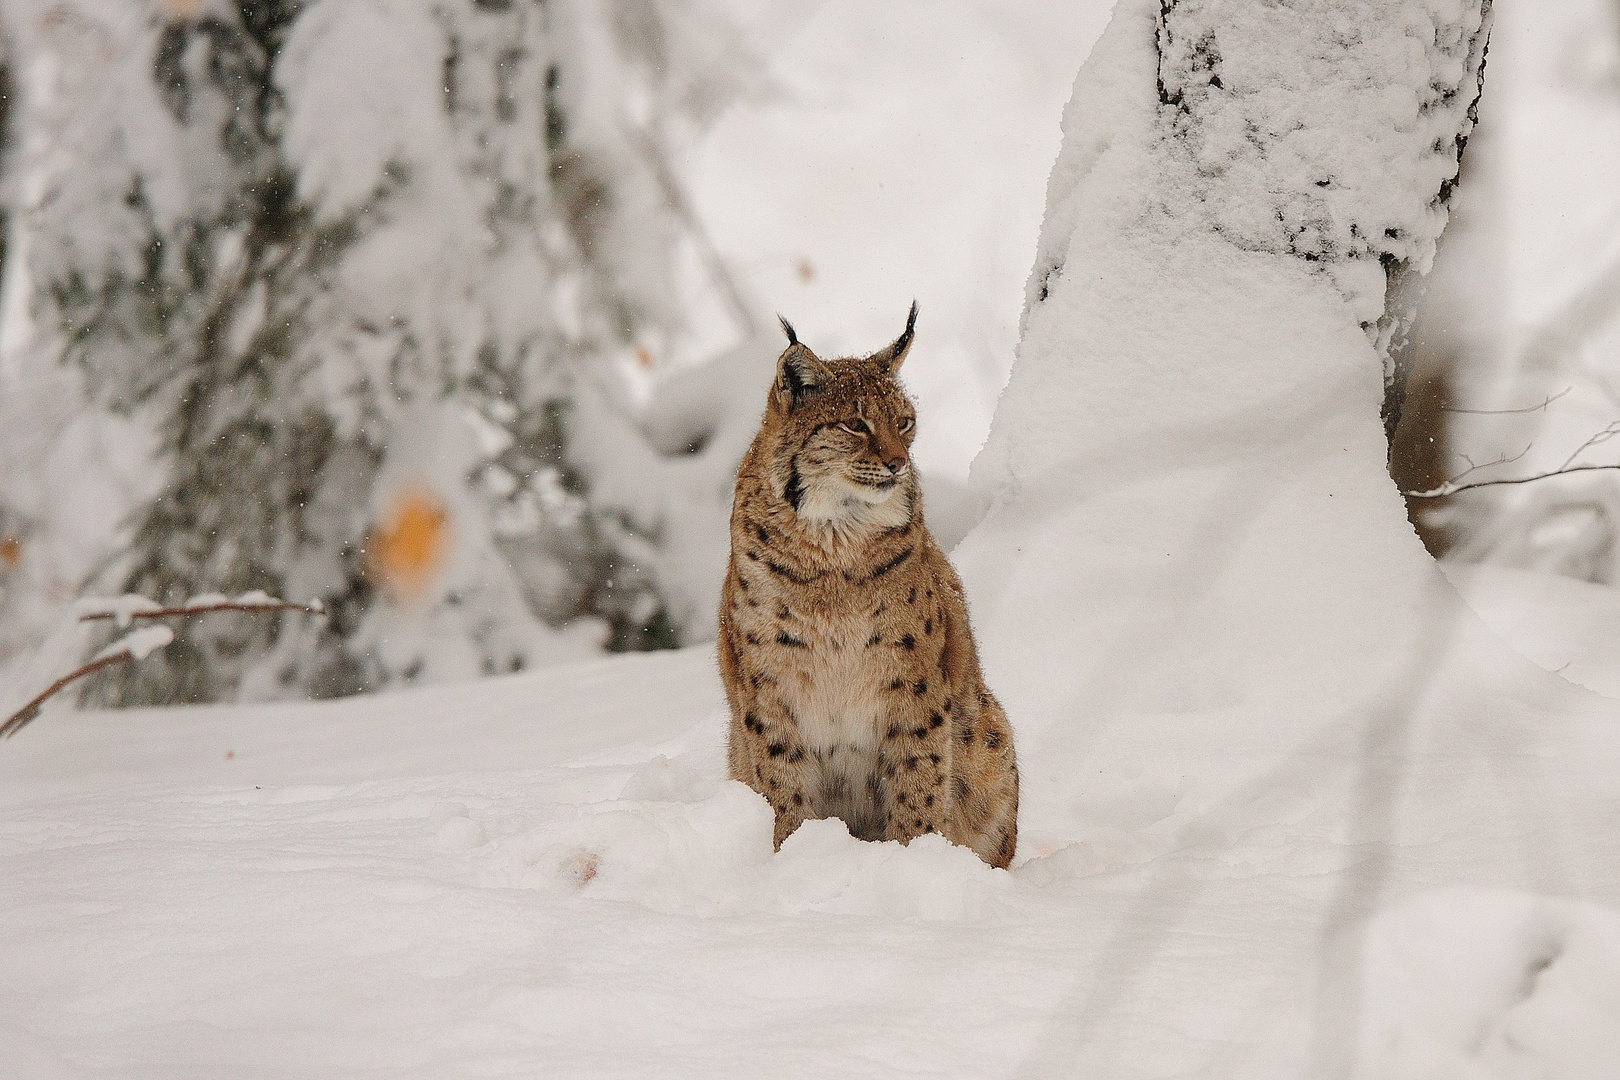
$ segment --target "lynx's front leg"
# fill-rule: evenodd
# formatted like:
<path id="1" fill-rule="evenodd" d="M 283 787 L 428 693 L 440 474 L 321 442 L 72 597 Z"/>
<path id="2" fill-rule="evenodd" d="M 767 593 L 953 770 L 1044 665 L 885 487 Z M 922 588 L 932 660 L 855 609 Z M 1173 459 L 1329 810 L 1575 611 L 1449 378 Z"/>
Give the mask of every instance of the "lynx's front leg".
<path id="1" fill-rule="evenodd" d="M 744 782 L 766 797 L 776 815 L 773 842 L 776 849 L 809 815 L 818 764 L 808 752 L 797 720 L 780 696 L 779 665 L 761 650 L 768 633 L 759 602 L 749 597 L 749 581 L 734 569 L 723 584 L 719 658 L 731 716 L 728 738 L 728 769 L 732 778 Z"/>
<path id="2" fill-rule="evenodd" d="M 796 722 L 787 708 L 770 694 L 754 694 L 746 701 L 741 721 L 744 758 L 752 774 L 738 777 L 766 797 L 775 812 L 774 846 L 779 849 L 784 839 L 798 828 L 807 818 L 819 766 L 806 750 Z"/>
<path id="3" fill-rule="evenodd" d="M 877 761 L 887 796 L 884 839 L 906 842 L 925 833 L 944 833 L 949 819 L 951 728 L 944 715 L 945 701 L 939 691 L 920 676 L 912 678 L 894 678 L 885 689 L 885 711 L 888 721 Z"/>

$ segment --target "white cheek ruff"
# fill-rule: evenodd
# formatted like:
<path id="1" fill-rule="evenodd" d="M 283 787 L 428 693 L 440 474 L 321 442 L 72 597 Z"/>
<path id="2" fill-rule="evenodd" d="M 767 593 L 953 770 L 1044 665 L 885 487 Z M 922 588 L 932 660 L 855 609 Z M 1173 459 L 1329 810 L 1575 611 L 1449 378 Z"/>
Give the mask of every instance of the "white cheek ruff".
<path id="1" fill-rule="evenodd" d="M 842 534 L 899 527 L 910 519 L 911 505 L 906 486 L 898 482 L 886 488 L 878 488 L 857 484 L 838 477 L 821 477 L 805 481 L 798 515 L 804 522 Z"/>

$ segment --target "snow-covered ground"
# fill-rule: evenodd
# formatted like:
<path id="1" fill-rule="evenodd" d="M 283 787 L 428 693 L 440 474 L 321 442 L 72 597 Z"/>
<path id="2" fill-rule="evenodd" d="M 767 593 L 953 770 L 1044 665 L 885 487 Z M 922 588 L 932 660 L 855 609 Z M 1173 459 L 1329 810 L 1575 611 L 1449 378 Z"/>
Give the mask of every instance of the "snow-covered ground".
<path id="1" fill-rule="evenodd" d="M 854 842 L 837 822 L 813 822 L 772 855 L 769 806 L 723 774 L 723 700 L 711 654 L 689 649 L 337 703 L 47 715 L 2 748 L 0 772 L 0 1075 L 12 1078 L 625 1076 L 1066 1076 L 1076 1061 L 1113 1062 L 1109 1075 L 1302 1076 L 1320 1024 L 1351 1023 L 1344 1000 L 1361 1000 L 1370 1052 L 1432 1070 L 1367 1075 L 1605 1077 L 1620 1066 L 1620 915 L 1600 905 L 1538 897 L 1610 891 L 1620 868 L 1598 847 L 1615 820 L 1613 704 L 1528 684 L 1523 670 L 1503 661 L 1447 667 L 1428 692 L 1454 705 L 1388 731 L 1394 754 L 1361 756 L 1353 728 L 1288 748 L 1233 746 L 1217 761 L 1178 751 L 1173 717 L 1137 733 L 1137 752 L 1095 778 L 1088 803 L 1024 817 L 1023 857 L 1009 874 L 930 837 L 909 846 Z M 1032 807 L 1062 781 L 1038 739 L 1024 749 Z M 1572 798 L 1524 799 L 1555 778 L 1580 782 Z M 1226 775 L 1251 777 L 1223 801 L 1207 797 Z M 1503 863 L 1522 870 L 1517 890 L 1501 889 Z M 1337 910 L 1342 923 L 1324 944 L 1321 917 Z M 1458 639 L 1459 656 L 1489 647 Z"/>
<path id="2" fill-rule="evenodd" d="M 1448 563 L 1442 564 L 1447 577 L 1458 588 L 1473 611 L 1514 650 L 1550 672 L 1611 698 L 1620 699 L 1620 589 L 1559 575 L 1488 564 Z"/>
<path id="3" fill-rule="evenodd" d="M 1119 919 L 1136 874 L 1076 892 L 1086 874 L 1136 861 L 1123 834 L 1106 833 L 1009 876 L 938 840 L 905 847 L 856 843 L 836 822 L 813 823 L 772 856 L 769 807 L 743 786 L 723 781 L 722 706 L 711 654 L 697 649 L 325 706 L 281 706 L 53 716 L 7 747 L 3 769 L 5 970 L 0 1073 L 9 1077 L 415 1075 L 1001 1075 L 1039 1044 L 1096 944 L 1098 927 Z"/>

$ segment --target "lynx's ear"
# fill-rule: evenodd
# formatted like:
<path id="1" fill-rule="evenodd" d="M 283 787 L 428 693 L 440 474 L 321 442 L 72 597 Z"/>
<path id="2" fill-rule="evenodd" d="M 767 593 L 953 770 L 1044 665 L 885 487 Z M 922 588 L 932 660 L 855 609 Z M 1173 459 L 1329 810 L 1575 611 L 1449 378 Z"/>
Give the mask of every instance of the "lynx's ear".
<path id="1" fill-rule="evenodd" d="M 799 342 L 793 329 L 786 319 L 778 316 L 790 343 L 779 358 L 774 393 L 784 408 L 790 411 L 807 396 L 823 386 L 830 377 L 830 372 L 808 347 Z"/>
<path id="2" fill-rule="evenodd" d="M 910 308 L 906 326 L 901 335 L 891 344 L 873 355 L 871 359 L 886 365 L 888 374 L 893 375 L 905 358 L 913 341 L 915 325 L 919 309 L 915 299 Z"/>

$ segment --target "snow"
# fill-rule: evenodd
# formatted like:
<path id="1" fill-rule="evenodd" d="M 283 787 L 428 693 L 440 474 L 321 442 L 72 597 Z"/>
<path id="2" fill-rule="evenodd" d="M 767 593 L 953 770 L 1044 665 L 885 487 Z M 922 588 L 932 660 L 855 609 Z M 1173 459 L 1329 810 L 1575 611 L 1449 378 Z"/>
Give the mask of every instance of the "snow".
<path id="1" fill-rule="evenodd" d="M 1490 9 L 1475 0 L 1364 0 L 1311 0 L 1290 6 L 1252 5 L 1235 8 L 1209 0 L 1183 0 L 1169 22 L 1159 96 L 1176 104 L 1176 126 L 1189 137 L 1178 141 L 1173 214 L 1189 225 L 1216 225 L 1230 242 L 1246 250 L 1305 252 L 1314 256 L 1372 261 L 1385 254 L 1428 271 L 1448 210 L 1434 195 L 1458 170 L 1457 136 L 1478 89 L 1479 51 L 1470 47 Z"/>
<path id="2" fill-rule="evenodd" d="M 989 680 L 1016 727 L 1024 787 L 1019 860 L 1005 872 L 931 837 L 906 846 L 854 842 L 838 822 L 811 822 L 773 854 L 764 800 L 724 778 L 724 706 L 712 653 L 700 647 L 329 703 L 42 715 L 0 755 L 0 1074 L 35 1078 L 261 1076 L 960 1076 L 1501 1077 L 1613 1075 L 1620 1005 L 1620 856 L 1614 844 L 1615 702 L 1535 666 L 1474 616 L 1422 549 L 1383 467 L 1379 369 L 1363 273 L 1223 239 L 1180 187 L 1183 165 L 1158 142 L 1154 0 L 1124 0 L 1076 84 L 1037 255 L 1019 357 L 973 477 L 986 516 L 956 550 Z M 1411 238 L 1434 225 L 1426 198 L 1393 204 L 1327 201 L 1322 236 L 1393 213 Z M 1411 75 L 1402 34 L 1370 35 L 1368 106 Z M 1428 145 L 1399 137 L 1381 149 L 1396 190 L 1419 192 L 1432 167 Z M 1305 34 L 1270 39 L 1275 75 L 1297 77 L 1322 43 Z M 1341 87 L 1301 103 L 1308 128 L 1364 101 Z M 1425 4 L 1444 29 L 1469 9 Z M 1230 182 L 1268 188 L 1268 172 L 1240 169 Z M 1364 15 L 1385 5 L 1344 3 L 1322 9 Z"/>
<path id="3" fill-rule="evenodd" d="M 120 629 L 128 628 L 137 614 L 161 610 L 161 605 L 146 597 L 134 594 L 128 594 L 116 597 L 83 597 L 72 606 L 71 619 L 82 620 L 99 617 L 110 617 Z M 193 600 L 208 602 L 215 597 L 204 596 Z M 218 599 L 223 602 L 224 597 L 220 595 Z"/>
<path id="4" fill-rule="evenodd" d="M 1620 698 L 1620 590 L 1562 575 L 1489 564 L 1465 564 L 1452 561 L 1441 565 L 1449 581 L 1457 588 L 1473 611 L 1515 651 L 1562 678 L 1612 698 Z"/>
<path id="5" fill-rule="evenodd" d="M 1436 890 L 1382 912 L 1367 929 L 1366 976 L 1382 993 L 1366 996 L 1368 1015 L 1362 1046 L 1365 1075 L 1607 1077 L 1620 1067 L 1620 993 L 1612 972 L 1620 954 L 1620 912 L 1579 901 L 1549 899 L 1502 890 Z"/>
<path id="6" fill-rule="evenodd" d="M 21 1077 L 640 1075 L 655 1061 L 664 1076 L 1066 1075 L 1086 1038 L 1111 1043 L 1119 1076 L 1191 1071 L 1244 1077 L 1297 1074 L 1318 990 L 1309 910 L 1368 857 L 1331 811 L 1354 756 L 1326 741 L 1242 797 L 1206 810 L 1173 782 L 1209 767 L 1147 732 L 1134 768 L 1110 768 L 1113 794 L 1062 820 L 1029 814 L 1025 857 L 1007 874 L 941 842 L 858 843 L 836 822 L 813 822 L 772 855 L 769 807 L 743 786 L 723 780 L 723 704 L 711 654 L 694 648 L 337 703 L 52 714 L 35 722 L 0 755 L 1 967 L 0 1074 Z M 1424 885 L 1350 933 L 1370 959 L 1327 966 L 1325 978 L 1369 981 L 1367 1039 L 1400 1025 L 1461 1054 L 1474 1045 L 1454 1018 L 1481 1017 L 1511 1034 L 1531 1062 L 1600 1061 L 1614 1029 L 1616 912 L 1598 904 L 1478 890 L 1500 848 L 1534 859 L 1542 839 L 1586 836 L 1575 821 L 1491 811 L 1481 795 L 1503 796 L 1486 753 L 1461 749 L 1493 729 L 1531 759 L 1568 774 L 1555 737 L 1532 739 L 1487 719 L 1414 760 L 1413 800 L 1395 843 L 1425 864 Z M 1542 1005 L 1501 1005 L 1547 957 L 1558 946 Z M 1521 680 L 1468 670 L 1452 680 L 1487 701 Z M 1573 858 L 1538 883 L 1553 892 L 1576 893 L 1589 883 Z M 1174 1006 L 1199 1001 L 1191 1056 Z M 1278 1053 L 1260 1063 L 1239 1053 L 1245 1036 Z M 1608 795 L 1584 807 L 1591 824 L 1613 811 Z M 1264 1009 L 1234 990 L 1264 986 Z M 1609 774 L 1608 760 L 1590 760 L 1594 785 Z"/>
<path id="7" fill-rule="evenodd" d="M 92 663 L 115 656 L 124 655 L 137 662 L 144 659 L 153 652 L 170 644 L 174 637 L 172 629 L 165 625 L 142 626 L 120 637 L 97 652 L 88 662 Z"/>
<path id="8" fill-rule="evenodd" d="M 667 1075 L 743 1075 L 781 1053 L 799 1062 L 832 1051 L 869 1076 L 895 1062 L 894 1024 L 914 1034 L 921 1063 L 993 1062 L 989 1016 L 948 1044 L 922 1044 L 952 987 L 997 978 L 1012 946 L 1026 961 L 1006 974 L 1040 995 L 1040 888 L 1021 888 L 959 848 L 857 844 L 836 823 L 821 823 L 772 856 L 769 808 L 742 786 L 722 781 L 720 692 L 709 655 L 695 651 L 618 660 L 459 688 L 431 689 L 341 705 L 190 710 L 148 714 L 141 739 L 114 746 L 130 715 L 82 714 L 45 728 L 5 764 L 8 921 L 5 1002 L 14 1039 L 48 1064 L 27 1075 L 200 1075 L 260 1061 L 263 1076 L 334 1070 L 349 1075 L 630 1074 L 651 1059 L 668 1063 Z M 79 1041 L 54 1038 L 61 993 L 96 1034 Z M 1000 910 L 1025 925 L 1011 940 L 984 917 Z M 836 1017 L 855 1023 L 835 1047 L 824 1042 Z M 886 990 L 898 973 L 918 980 L 904 996 Z M 51 809 L 73 804 L 72 827 Z"/>

